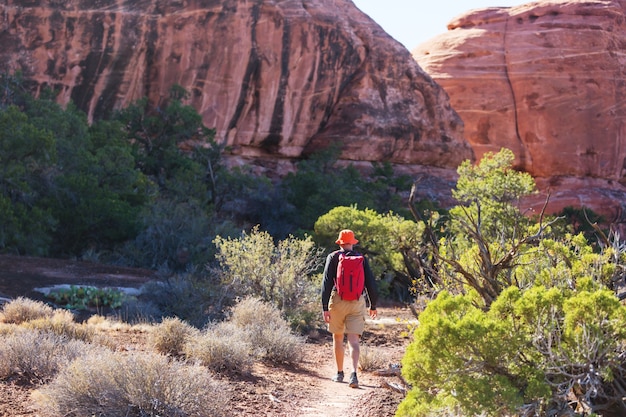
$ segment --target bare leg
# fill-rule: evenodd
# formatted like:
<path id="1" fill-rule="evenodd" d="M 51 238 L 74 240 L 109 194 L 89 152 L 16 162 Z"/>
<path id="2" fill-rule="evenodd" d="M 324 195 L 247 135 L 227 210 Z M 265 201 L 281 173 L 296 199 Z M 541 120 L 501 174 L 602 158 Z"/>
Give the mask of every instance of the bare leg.
<path id="1" fill-rule="evenodd" d="M 339 372 L 343 371 L 344 353 L 344 342 L 343 344 L 344 334 L 342 333 L 340 334 L 333 334 L 333 345 L 334 355 L 337 367 L 337 371 Z"/>
<path id="2" fill-rule="evenodd" d="M 357 334 L 347 334 L 347 338 L 350 349 L 350 354 L 352 362 L 353 372 L 357 373 L 360 351 L 360 345 L 359 347 L 360 336 Z"/>

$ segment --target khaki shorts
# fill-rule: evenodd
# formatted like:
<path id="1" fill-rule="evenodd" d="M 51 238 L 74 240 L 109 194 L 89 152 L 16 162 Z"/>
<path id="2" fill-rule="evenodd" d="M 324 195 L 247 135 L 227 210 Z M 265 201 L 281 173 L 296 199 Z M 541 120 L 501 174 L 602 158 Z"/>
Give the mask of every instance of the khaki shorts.
<path id="1" fill-rule="evenodd" d="M 333 292 L 329 303 L 330 321 L 327 329 L 333 334 L 355 334 L 362 335 L 365 327 L 365 318 L 366 312 L 365 297 L 361 296 L 358 300 L 352 301 L 345 301 L 340 298 L 337 293 Z"/>

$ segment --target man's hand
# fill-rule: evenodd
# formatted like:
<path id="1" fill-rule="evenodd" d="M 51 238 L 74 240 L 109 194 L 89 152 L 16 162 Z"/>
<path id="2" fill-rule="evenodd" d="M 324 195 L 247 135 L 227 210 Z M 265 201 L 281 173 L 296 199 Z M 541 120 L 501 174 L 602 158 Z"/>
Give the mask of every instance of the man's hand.
<path id="1" fill-rule="evenodd" d="M 328 311 L 323 311 L 323 319 L 325 323 L 329 323 L 330 321 L 330 312 Z"/>
<path id="2" fill-rule="evenodd" d="M 371 310 L 370 308 L 369 312 L 369 316 L 373 319 L 376 319 L 377 317 L 377 310 Z"/>

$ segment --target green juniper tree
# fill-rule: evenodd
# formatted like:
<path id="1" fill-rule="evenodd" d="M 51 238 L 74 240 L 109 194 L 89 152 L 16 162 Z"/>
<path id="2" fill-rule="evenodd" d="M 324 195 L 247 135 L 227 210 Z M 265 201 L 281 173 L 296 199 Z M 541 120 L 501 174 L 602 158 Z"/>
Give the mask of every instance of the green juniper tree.
<path id="1" fill-rule="evenodd" d="M 413 388 L 398 409 L 397 416 L 473 415 L 503 416 L 507 415 L 544 416 L 582 411 L 588 414 L 602 411 L 621 416 L 626 411 L 623 399 L 626 382 L 626 310 L 608 286 L 625 272 L 626 256 L 623 244 L 607 245 L 598 253 L 581 234 L 574 235 L 561 228 L 552 228 L 556 219 L 548 220 L 542 216 L 535 220 L 524 216 L 517 205 L 518 199 L 535 187 L 523 174 L 512 170 L 512 153 L 504 149 L 498 154 L 487 154 L 478 166 L 462 165 L 455 195 L 463 204 L 450 210 L 449 236 L 440 239 L 432 249 L 441 266 L 437 271 L 445 288 L 424 310 L 403 361 L 403 375 Z"/>

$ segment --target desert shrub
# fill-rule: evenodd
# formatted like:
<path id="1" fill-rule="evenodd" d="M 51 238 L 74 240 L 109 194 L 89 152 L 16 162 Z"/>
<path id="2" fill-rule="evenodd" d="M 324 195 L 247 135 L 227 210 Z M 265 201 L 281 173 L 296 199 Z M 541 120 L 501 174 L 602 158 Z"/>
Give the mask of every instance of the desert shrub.
<path id="1" fill-rule="evenodd" d="M 217 296 L 217 288 L 211 275 L 205 276 L 192 272 L 173 275 L 161 281 L 153 281 L 146 284 L 142 290 L 142 300 L 151 302 L 157 309 L 160 317 L 177 317 L 196 327 L 203 327 L 208 321 L 216 319 L 223 318 L 220 306 L 220 301 Z M 154 316 L 157 312 L 150 313 Z"/>
<path id="2" fill-rule="evenodd" d="M 53 378 L 61 368 L 71 360 L 87 351 L 90 347 L 86 343 L 74 340 L 53 333 L 30 330 L 20 330 L 0 338 L 0 379 L 14 378 L 27 383 L 43 383 Z"/>
<path id="3" fill-rule="evenodd" d="M 141 218 L 143 229 L 139 232 L 134 240 L 126 242 L 120 253 L 123 262 L 136 266 L 154 269 L 163 268 L 174 271 L 183 270 L 190 263 L 197 265 L 202 265 L 208 261 L 208 249 L 210 245 L 211 237 L 207 237 L 207 232 L 212 230 L 211 215 L 205 211 L 202 204 L 194 200 L 190 201 L 179 202 L 161 198 L 143 210 Z"/>
<path id="4" fill-rule="evenodd" d="M 292 330 L 297 334 L 304 335 L 322 328 L 326 326 L 323 321 L 323 317 L 319 310 L 319 301 L 315 300 L 308 303 L 304 303 L 297 311 L 292 312 L 286 317 Z M 318 289 L 321 284 L 317 285 Z"/>
<path id="5" fill-rule="evenodd" d="M 3 323 L 0 319 L 0 337 L 4 336 L 5 335 L 13 334 L 19 327 L 18 325 L 11 323 Z"/>
<path id="6" fill-rule="evenodd" d="M 574 291 L 540 286 L 524 291 L 513 286 L 504 291 L 488 311 L 477 307 L 478 294 L 452 296 L 444 291 L 420 314 L 420 323 L 403 359 L 402 374 L 413 388 L 399 409 L 397 416 L 435 416 L 442 410 L 461 409 L 465 415 L 501 415 L 519 413 L 526 415 L 553 415 L 568 409 L 571 400 L 592 412 L 613 407 L 617 415 L 624 412 L 621 390 L 624 349 L 626 338 L 626 309 L 610 291 L 596 288 L 587 279 Z"/>
<path id="7" fill-rule="evenodd" d="M 256 298 L 248 297 L 234 306 L 229 321 L 246 333 L 261 358 L 278 363 L 290 363 L 297 362 L 301 359 L 303 342 L 302 338 L 293 334 L 288 323 L 282 316 L 280 310 L 268 303 Z"/>
<path id="8" fill-rule="evenodd" d="M 201 334 L 191 338 L 185 346 L 185 354 L 186 358 L 193 361 L 197 361 L 211 370 L 218 373 L 223 372 L 248 373 L 255 358 L 253 352 L 252 341 L 247 338 L 247 334 L 239 327 L 232 323 L 222 322 L 221 323 L 211 324 L 204 329 Z"/>
<path id="9" fill-rule="evenodd" d="M 0 317 L 1 322 L 19 324 L 36 319 L 53 317 L 54 309 L 40 301 L 37 301 L 23 297 L 19 297 L 3 305 Z"/>
<path id="10" fill-rule="evenodd" d="M 62 370 L 50 384 L 40 390 L 35 398 L 40 405 L 52 411 L 55 416 L 65 416 L 72 417 L 97 415 L 103 417 L 131 416 L 140 417 L 148 416 L 195 417 L 222 416 L 225 403 L 229 397 L 228 391 L 218 385 L 203 367 L 169 360 L 164 356 L 154 353 L 135 352 L 130 354 L 122 354 L 104 350 L 78 358 Z"/>
<path id="11" fill-rule="evenodd" d="M 27 322 L 23 324 L 23 327 L 30 329 L 38 330 L 44 332 L 49 332 L 72 339 L 81 340 L 87 342 L 91 341 L 93 338 L 94 332 L 93 328 L 85 324 L 75 322 L 73 314 L 69 311 L 60 309 L 55 309 L 51 317 L 38 318 Z"/>
<path id="12" fill-rule="evenodd" d="M 214 241 L 218 252 L 216 256 L 222 271 L 222 283 L 232 298 L 248 296 L 258 297 L 276 306 L 288 315 L 313 299 L 317 300 L 318 287 L 313 284 L 311 274 L 319 268 L 323 262 L 322 249 L 317 248 L 310 237 L 299 239 L 291 236 L 275 244 L 271 234 L 260 230 L 257 225 L 249 234 L 244 232 L 241 237 L 236 239 L 217 237 Z"/>
<path id="13" fill-rule="evenodd" d="M 378 349 L 363 342 L 360 347 L 359 362 L 359 369 L 365 372 L 377 370 L 388 366 L 388 357 Z"/>
<path id="14" fill-rule="evenodd" d="M 176 356 L 182 353 L 187 342 L 198 334 L 198 330 L 190 325 L 177 318 L 165 318 L 162 322 L 154 327 L 150 333 L 149 338 L 149 342 L 157 352 L 168 355 L 172 355 Z"/>

